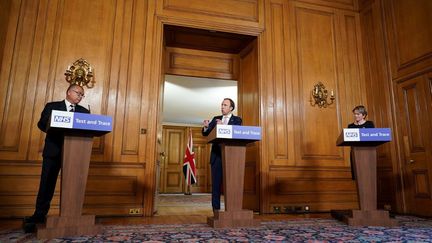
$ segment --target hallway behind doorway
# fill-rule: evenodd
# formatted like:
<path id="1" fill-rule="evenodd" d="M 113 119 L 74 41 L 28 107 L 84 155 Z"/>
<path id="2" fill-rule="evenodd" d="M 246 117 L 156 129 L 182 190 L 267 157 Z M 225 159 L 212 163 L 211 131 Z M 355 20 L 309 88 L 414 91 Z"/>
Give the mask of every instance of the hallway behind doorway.
<path id="1" fill-rule="evenodd" d="M 158 194 L 157 211 L 155 216 L 168 215 L 187 215 L 191 216 L 193 215 L 208 216 L 212 216 L 211 197 L 211 193 L 193 193 L 192 195 L 176 194 Z M 221 209 L 224 210 L 223 196 L 222 195 L 221 204 Z"/>

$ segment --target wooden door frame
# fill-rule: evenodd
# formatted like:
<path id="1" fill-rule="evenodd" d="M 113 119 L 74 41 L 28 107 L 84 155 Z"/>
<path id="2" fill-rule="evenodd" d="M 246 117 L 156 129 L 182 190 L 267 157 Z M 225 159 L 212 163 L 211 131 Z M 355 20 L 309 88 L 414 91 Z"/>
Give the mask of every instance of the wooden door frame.
<path id="1" fill-rule="evenodd" d="M 180 20 L 174 17 L 161 16 L 149 14 L 149 18 L 147 30 L 154 32 L 151 41 L 147 40 L 146 47 L 153 48 L 152 59 L 149 72 L 151 80 L 156 80 L 159 82 L 154 85 L 153 90 L 157 97 L 156 102 L 153 106 L 154 107 L 153 114 L 156 115 L 156 120 L 153 126 L 149 126 L 149 132 L 150 140 L 157 144 L 157 135 L 162 131 L 158 131 L 161 126 L 161 122 L 164 76 L 164 60 L 163 56 L 164 52 L 164 25 L 170 25 L 194 28 L 220 31 L 237 34 L 243 34 L 257 37 L 258 65 L 257 69 L 258 77 L 258 91 L 259 103 L 261 104 L 261 76 L 262 72 L 261 67 L 261 54 L 262 47 L 260 37 L 263 29 L 245 29 L 227 24 L 223 26 L 219 25 L 216 26 L 211 23 L 202 23 L 197 21 L 187 20 Z M 155 203 L 155 194 L 157 189 L 156 180 L 156 175 L 157 169 L 155 163 L 148 163 L 149 167 L 146 167 L 145 174 L 146 178 L 153 178 L 144 185 L 149 193 L 144 193 L 143 206 L 143 216 L 152 216 Z M 148 155 L 148 161 L 157 161 L 158 157 L 156 146 L 153 146 L 149 151 L 154 152 Z M 263 212 L 263 204 L 261 200 L 263 193 L 263 178 L 260 177 L 260 187 L 258 188 L 260 196 L 260 212 Z M 260 144 L 258 151 L 260 158 L 262 164 L 262 147 Z M 261 124 L 262 118 L 261 106 L 259 108 L 259 124 Z M 260 175 L 261 175 L 262 167 L 260 163 Z"/>

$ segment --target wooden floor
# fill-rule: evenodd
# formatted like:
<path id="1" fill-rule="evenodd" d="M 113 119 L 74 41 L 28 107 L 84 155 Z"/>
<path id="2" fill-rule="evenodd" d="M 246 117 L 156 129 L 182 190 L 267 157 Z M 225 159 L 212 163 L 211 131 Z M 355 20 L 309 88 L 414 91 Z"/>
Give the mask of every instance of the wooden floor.
<path id="1" fill-rule="evenodd" d="M 207 216 L 212 216 L 212 212 L 210 204 L 207 202 L 201 204 L 196 202 L 188 196 L 187 200 L 179 201 L 178 196 L 174 197 L 165 197 L 157 204 L 157 212 L 154 216 L 150 217 L 97 217 L 97 223 L 104 225 L 115 225 L 138 224 L 180 224 L 203 223 L 207 223 Z M 330 214 L 326 213 L 309 213 L 305 214 L 267 214 L 263 215 L 255 214 L 254 218 L 260 219 L 262 221 L 273 221 L 300 218 L 331 218 Z M 21 227 L 22 219 L 0 219 L 0 230 L 17 229 Z"/>

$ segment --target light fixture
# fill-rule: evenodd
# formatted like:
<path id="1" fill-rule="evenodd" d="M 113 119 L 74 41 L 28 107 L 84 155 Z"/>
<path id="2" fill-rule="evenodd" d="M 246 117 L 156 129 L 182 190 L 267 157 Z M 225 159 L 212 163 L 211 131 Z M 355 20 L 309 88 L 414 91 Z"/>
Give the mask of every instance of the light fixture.
<path id="1" fill-rule="evenodd" d="M 330 91 L 330 101 L 327 100 L 329 93 L 328 91 L 322 83 L 323 82 L 317 82 L 319 83 L 315 84 L 311 92 L 311 97 L 310 102 L 312 106 L 318 105 L 319 108 L 325 108 L 330 105 L 333 104 L 334 99 L 335 101 L 335 96 L 333 90 Z"/>

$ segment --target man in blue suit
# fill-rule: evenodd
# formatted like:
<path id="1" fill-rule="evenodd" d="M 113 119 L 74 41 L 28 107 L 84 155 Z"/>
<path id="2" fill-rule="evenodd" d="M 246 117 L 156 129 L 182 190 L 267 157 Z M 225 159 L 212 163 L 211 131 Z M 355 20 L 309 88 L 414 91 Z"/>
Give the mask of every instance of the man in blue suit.
<path id="1" fill-rule="evenodd" d="M 33 232 L 36 230 L 36 224 L 45 222 L 48 213 L 55 189 L 58 176 L 62 163 L 62 153 L 64 134 L 54 130 L 47 130 L 52 110 L 86 113 L 90 113 L 90 111 L 78 104 L 84 96 L 84 90 L 80 85 L 73 84 L 68 87 L 66 93 L 66 97 L 64 100 L 47 103 L 42 111 L 40 119 L 37 125 L 40 130 L 46 133 L 44 149 L 43 150 L 43 157 L 42 170 L 36 204 L 36 208 L 34 214 L 30 217 L 25 217 L 23 224 L 23 228 L 26 233 Z"/>
<path id="2" fill-rule="evenodd" d="M 213 212 L 220 210 L 220 201 L 222 182 L 223 175 L 221 145 L 213 143 L 210 158 L 211 171 L 212 179 L 212 204 Z M 242 120 L 239 116 L 234 116 L 232 113 L 235 108 L 235 104 L 233 100 L 229 98 L 225 98 L 221 104 L 221 109 L 222 115 L 214 117 L 211 121 L 205 120 L 203 123 L 202 135 L 207 137 L 217 124 L 234 125 L 242 125 Z"/>

